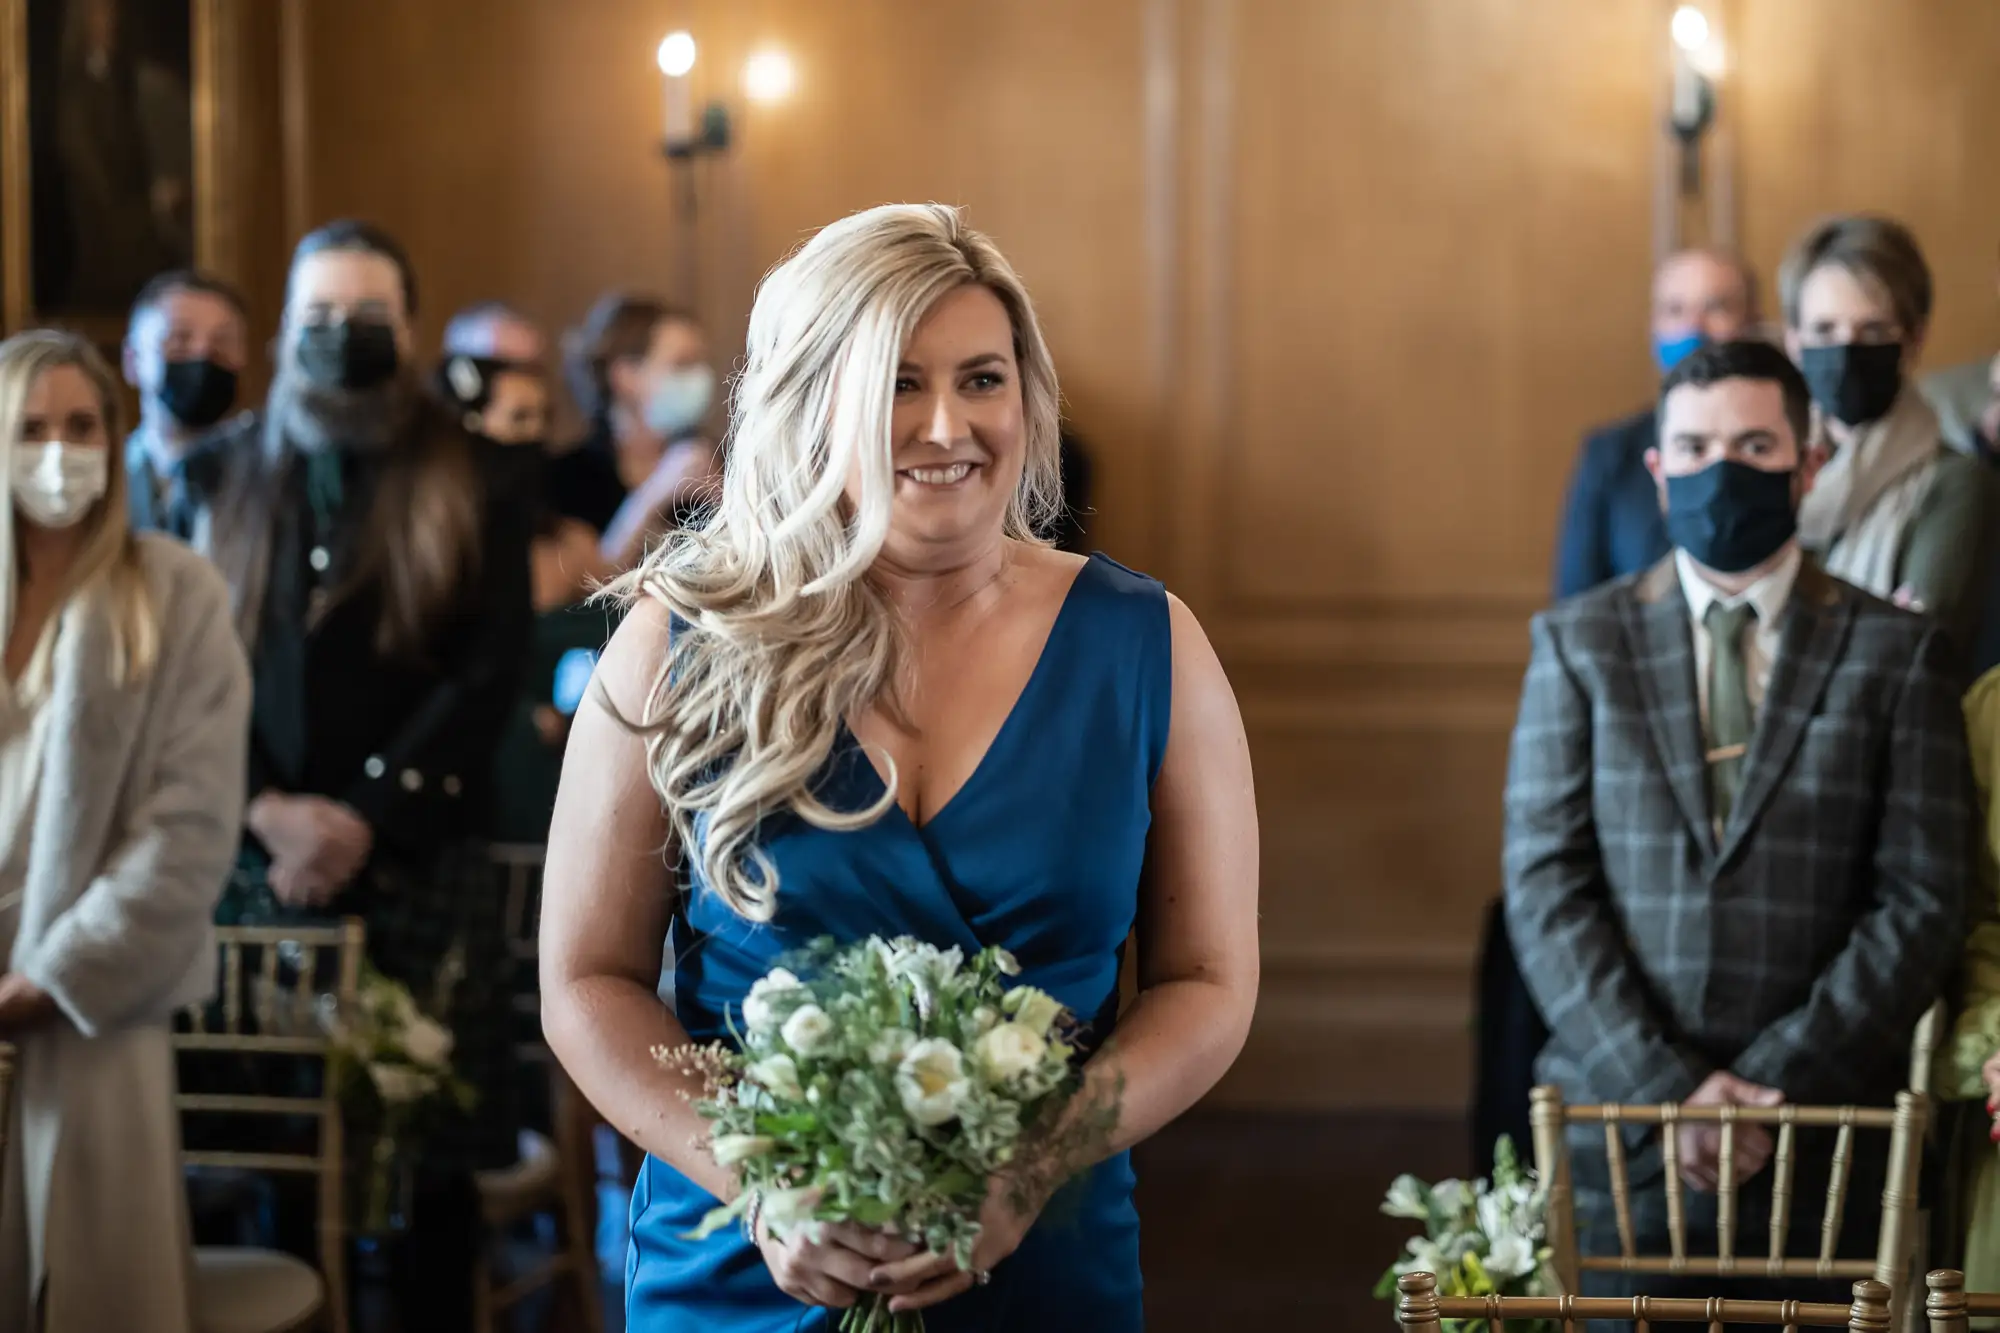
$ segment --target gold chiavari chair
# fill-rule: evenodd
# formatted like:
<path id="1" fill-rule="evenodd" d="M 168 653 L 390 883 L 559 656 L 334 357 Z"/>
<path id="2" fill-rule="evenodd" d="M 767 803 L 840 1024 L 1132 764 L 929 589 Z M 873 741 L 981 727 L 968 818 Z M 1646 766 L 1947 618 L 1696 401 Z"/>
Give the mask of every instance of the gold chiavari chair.
<path id="1" fill-rule="evenodd" d="M 1588 1320 L 1627 1321 L 1646 1333 L 1652 1324 L 1703 1323 L 1714 1333 L 1721 1333 L 1726 1325 L 1780 1326 L 1788 1333 L 1801 1328 L 1846 1328 L 1852 1333 L 1888 1333 L 1891 1327 L 1891 1294 L 1887 1285 L 1871 1280 L 1856 1281 L 1850 1306 L 1790 1301 L 1743 1301 L 1724 1299 L 1533 1297 L 1438 1297 L 1436 1276 L 1418 1271 L 1399 1278 L 1397 1320 L 1404 1333 L 1440 1333 L 1442 1321 L 1485 1321 L 1492 1333 L 1503 1333 L 1508 1321 L 1557 1321 L 1566 1333 Z"/>
<path id="2" fill-rule="evenodd" d="M 322 1070 L 318 1096 L 183 1094 L 176 1101 L 182 1114 L 278 1118 L 317 1125 L 316 1152 L 190 1151 L 182 1156 L 187 1166 L 311 1176 L 317 1187 L 319 1271 L 281 1252 L 246 1248 L 203 1248 L 196 1250 L 197 1327 L 240 1333 L 292 1333 L 319 1324 L 331 1333 L 348 1333 L 343 1126 L 329 1060 L 332 1045 L 317 1014 L 321 994 L 330 991 L 344 1009 L 356 1006 L 366 933 L 358 919 L 321 927 L 218 927 L 220 1002 L 212 1009 L 199 1005 L 186 1011 L 187 1029 L 174 1037 L 178 1051 L 320 1062 Z"/>
<path id="3" fill-rule="evenodd" d="M 1931 1333 L 1968 1333 L 1971 1318 L 1990 1319 L 2000 1316 L 2000 1293 L 1969 1293 L 1964 1290 L 1964 1274 L 1956 1270 L 1940 1270 L 1929 1273 L 1926 1280 L 1927 1292 L 1926 1309 Z"/>
<path id="4" fill-rule="evenodd" d="M 1582 1274 L 1589 1272 L 1730 1277 L 1871 1278 L 1906 1296 L 1913 1292 L 1916 1257 L 1916 1195 L 1929 1101 L 1922 1093 L 1899 1092 L 1895 1109 L 1785 1106 L 1774 1108 L 1591 1105 L 1568 1106 L 1554 1087 L 1540 1087 L 1533 1091 L 1531 1113 L 1537 1170 L 1547 1192 L 1548 1241 L 1556 1274 L 1567 1292 L 1579 1292 Z M 1617 1256 L 1579 1256 L 1566 1130 L 1573 1124 L 1602 1125 L 1620 1252 Z M 1675 1126 L 1685 1123 L 1720 1124 L 1721 1144 L 1717 1196 L 1718 1252 L 1712 1256 L 1688 1254 L 1684 1186 L 1680 1176 Z M 1834 1254 L 1845 1212 L 1856 1131 L 1885 1132 L 1889 1137 L 1889 1159 L 1876 1252 L 1872 1259 L 1838 1259 Z M 1739 1253 L 1734 1155 L 1737 1128 L 1746 1125 L 1765 1126 L 1776 1132 L 1768 1250 L 1759 1254 Z M 1670 1254 L 1641 1254 L 1636 1250 L 1623 1127 L 1647 1126 L 1659 1130 Z M 1820 1249 L 1816 1259 L 1786 1256 L 1794 1202 L 1796 1130 L 1801 1127 L 1836 1128 L 1827 1196 L 1820 1220 Z M 1896 1301 L 1896 1328 L 1903 1329 L 1914 1300 Z"/>
<path id="5" fill-rule="evenodd" d="M 503 889 L 508 947 L 517 970 L 515 1008 L 521 1032 L 516 1054 L 523 1067 L 540 1067 L 548 1073 L 553 1139 L 524 1130 L 517 1165 L 477 1175 L 484 1221 L 494 1233 L 524 1218 L 546 1213 L 556 1218 L 558 1234 L 555 1252 L 535 1268 L 504 1283 L 496 1282 L 483 1258 L 475 1280 L 476 1323 L 480 1330 L 501 1333 L 510 1310 L 534 1291 L 566 1282 L 583 1328 L 603 1327 L 595 1241 L 595 1168 L 591 1140 L 594 1117 L 541 1038 L 538 987 L 533 980 L 538 961 L 540 888 L 545 849 L 538 845 L 500 845 L 489 852 Z"/>

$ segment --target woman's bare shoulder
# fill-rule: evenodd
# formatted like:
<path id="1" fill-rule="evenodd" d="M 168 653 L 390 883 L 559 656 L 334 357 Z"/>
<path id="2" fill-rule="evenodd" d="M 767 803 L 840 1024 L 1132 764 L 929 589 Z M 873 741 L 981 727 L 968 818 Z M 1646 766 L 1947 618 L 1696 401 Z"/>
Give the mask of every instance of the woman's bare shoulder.
<path id="1" fill-rule="evenodd" d="M 671 647 L 673 617 L 666 605 L 653 596 L 641 595 L 630 605 L 599 660 L 594 676 L 611 704 L 624 717 L 638 717 L 652 695 L 660 672 L 666 667 Z"/>

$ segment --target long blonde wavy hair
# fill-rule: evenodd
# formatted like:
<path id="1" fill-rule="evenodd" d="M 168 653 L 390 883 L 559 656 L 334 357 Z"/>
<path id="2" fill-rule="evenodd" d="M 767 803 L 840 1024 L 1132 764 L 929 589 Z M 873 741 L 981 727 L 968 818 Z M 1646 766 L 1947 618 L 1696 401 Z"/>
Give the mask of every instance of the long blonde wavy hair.
<path id="1" fill-rule="evenodd" d="M 161 626 L 129 522 L 119 389 L 106 362 L 85 338 L 62 330 L 34 329 L 0 341 L 0 645 L 12 634 L 22 568 L 12 497 L 17 453 L 29 393 L 41 375 L 64 366 L 75 366 L 90 383 L 98 398 L 107 451 L 107 490 L 83 520 L 83 541 L 62 590 L 59 608 L 80 595 L 103 595 L 110 618 L 114 659 L 107 665 L 113 682 L 128 687 L 148 675 L 158 659 Z"/>
<path id="2" fill-rule="evenodd" d="M 770 920 L 779 886 L 776 868 L 758 843 L 763 819 L 786 809 L 822 830 L 858 829 L 885 814 L 894 800 L 894 771 L 880 802 L 860 811 L 835 810 L 812 790 L 845 722 L 878 704 L 895 707 L 906 652 L 897 617 L 869 573 L 890 532 L 894 482 L 892 415 L 897 367 L 919 321 L 942 295 L 970 283 L 989 288 L 1009 313 L 1024 405 L 1025 460 L 1021 482 L 1005 513 L 1005 535 L 1026 543 L 1060 511 L 1059 396 L 1053 364 L 1023 284 L 994 244 L 947 205 L 876 207 L 826 227 L 764 278 L 750 317 L 746 358 L 735 384 L 720 506 L 707 524 L 672 536 L 610 590 L 628 604 L 650 597 L 677 617 L 671 651 L 651 686 L 643 719 L 650 774 L 680 845 L 731 910 L 749 920 Z M 859 476 L 859 504 L 846 500 L 845 482 Z"/>

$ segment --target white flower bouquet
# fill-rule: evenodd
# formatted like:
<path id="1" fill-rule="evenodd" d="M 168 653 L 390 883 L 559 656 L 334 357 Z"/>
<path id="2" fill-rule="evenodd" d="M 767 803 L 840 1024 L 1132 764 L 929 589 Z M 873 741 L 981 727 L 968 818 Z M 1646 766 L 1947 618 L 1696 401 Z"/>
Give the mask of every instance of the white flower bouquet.
<path id="1" fill-rule="evenodd" d="M 957 947 L 941 950 L 910 938 L 872 939 L 842 949 L 825 940 L 756 982 L 743 1002 L 736 1044 L 656 1050 L 657 1059 L 705 1079 L 706 1094 L 695 1106 L 712 1123 L 708 1148 L 718 1163 L 736 1170 L 742 1187 L 735 1201 L 709 1212 L 696 1239 L 759 1211 L 764 1227 L 780 1238 L 823 1224 L 845 1222 L 892 1231 L 969 1271 L 989 1188 L 999 1179 L 1031 1198 L 1066 1161 L 1087 1160 L 1087 1140 L 1109 1134 L 1116 1106 L 1064 1115 L 1081 1084 L 1074 1016 L 1043 990 L 1008 984 L 1020 967 L 1004 949 L 986 949 L 967 962 Z M 921 1314 L 889 1312 L 885 1297 L 849 1309 L 840 1326 L 847 1333 L 911 1333 L 924 1327 Z"/>
<path id="2" fill-rule="evenodd" d="M 1470 1184 L 1451 1178 L 1430 1186 L 1407 1174 L 1395 1179 L 1380 1210 L 1386 1215 L 1424 1223 L 1425 1233 L 1409 1240 L 1405 1256 L 1391 1266 L 1376 1286 L 1377 1299 L 1394 1299 L 1398 1277 L 1411 1272 L 1429 1272 L 1437 1276 L 1439 1296 L 1547 1296 L 1558 1290 L 1547 1262 L 1552 1252 L 1545 1244 L 1545 1200 L 1532 1171 L 1522 1168 L 1510 1138 L 1502 1136 L 1496 1144 L 1493 1177 Z M 1551 1323 L 1529 1323 L 1525 1328 L 1552 1329 Z M 1445 1321 L 1456 1329 L 1464 1321 Z"/>
<path id="3" fill-rule="evenodd" d="M 376 1127 L 359 1228 L 365 1234 L 381 1234 L 392 1227 L 397 1206 L 397 1165 L 415 1149 L 427 1112 L 446 1102 L 468 1110 L 474 1098 L 471 1088 L 452 1073 L 453 1034 L 441 1022 L 423 1013 L 405 986 L 364 965 L 355 1005 L 347 1009 L 332 994 L 321 998 L 321 1022 L 330 1039 L 330 1071 L 345 1111 L 358 1121 Z"/>

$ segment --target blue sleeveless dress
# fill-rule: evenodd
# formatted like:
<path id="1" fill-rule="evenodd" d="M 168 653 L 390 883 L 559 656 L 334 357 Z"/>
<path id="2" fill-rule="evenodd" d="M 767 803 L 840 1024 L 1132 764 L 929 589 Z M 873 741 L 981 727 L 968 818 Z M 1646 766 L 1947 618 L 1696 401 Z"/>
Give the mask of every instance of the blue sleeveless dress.
<path id="1" fill-rule="evenodd" d="M 1133 924 L 1150 820 L 1149 798 L 1167 743 L 1171 682 L 1169 611 L 1162 586 L 1099 555 L 1079 571 L 1026 687 L 970 780 L 920 829 L 897 806 L 862 830 L 835 834 L 787 817 L 774 821 L 762 844 L 782 876 L 776 919 L 763 925 L 743 922 L 697 882 L 685 920 L 675 926 L 677 1015 L 696 1041 L 726 1039 L 723 1019 L 780 955 L 825 935 L 841 942 L 909 934 L 942 947 L 1006 946 L 1022 964 L 1021 982 L 1042 988 L 1087 1020 L 1100 1040 L 1116 1020 L 1121 950 Z M 1106 1160 L 1057 1199 L 1013 1255 L 996 1268 L 990 1284 L 926 1312 L 930 1333 L 1030 1329 L 1037 1333 L 1134 1333 L 1143 1328 L 1138 1227 L 1129 1157 Z M 631 1333 L 783 1333 L 830 1328 L 829 1312 L 802 1306 L 775 1287 L 758 1252 L 733 1228 L 699 1242 L 684 1239 L 716 1201 L 669 1165 L 648 1157 L 634 1192 L 627 1266 L 627 1326 Z M 822 774 L 821 788 L 839 808 L 863 808 L 879 798 L 884 784 L 851 736 L 846 734 Z"/>

